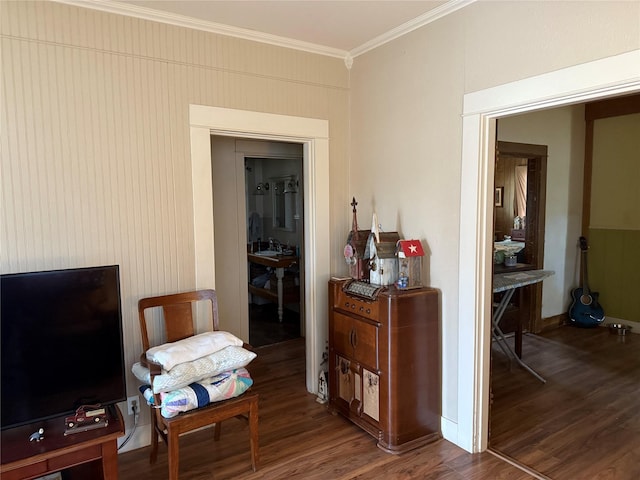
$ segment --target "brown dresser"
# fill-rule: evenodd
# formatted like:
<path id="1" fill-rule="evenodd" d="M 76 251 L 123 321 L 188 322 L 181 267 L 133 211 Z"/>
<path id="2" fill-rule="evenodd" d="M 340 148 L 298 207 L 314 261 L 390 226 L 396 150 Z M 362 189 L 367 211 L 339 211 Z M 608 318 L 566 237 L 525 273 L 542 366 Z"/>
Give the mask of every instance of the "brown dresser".
<path id="1" fill-rule="evenodd" d="M 343 290 L 350 281 L 331 279 L 329 283 L 329 408 L 343 415 L 377 439 L 379 448 L 391 453 L 401 453 L 440 438 L 441 396 L 438 307 L 438 294 L 435 289 L 425 288 L 399 290 L 392 286 L 355 295 Z"/>

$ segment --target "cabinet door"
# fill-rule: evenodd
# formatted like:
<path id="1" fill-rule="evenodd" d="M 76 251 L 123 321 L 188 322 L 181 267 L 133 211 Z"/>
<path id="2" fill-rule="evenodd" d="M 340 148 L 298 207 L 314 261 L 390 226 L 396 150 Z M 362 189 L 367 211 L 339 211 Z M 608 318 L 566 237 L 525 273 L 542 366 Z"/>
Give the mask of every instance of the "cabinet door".
<path id="1" fill-rule="evenodd" d="M 334 312 L 334 348 L 338 351 L 358 362 L 368 366 L 377 372 L 379 368 L 378 363 L 378 328 L 374 325 L 361 320 L 344 315 L 338 312 Z"/>

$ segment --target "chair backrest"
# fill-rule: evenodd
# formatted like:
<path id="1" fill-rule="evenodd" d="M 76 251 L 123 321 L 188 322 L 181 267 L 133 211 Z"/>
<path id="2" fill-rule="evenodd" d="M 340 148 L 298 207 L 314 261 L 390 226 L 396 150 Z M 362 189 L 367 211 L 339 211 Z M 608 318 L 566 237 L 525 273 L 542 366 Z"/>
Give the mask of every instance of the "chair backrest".
<path id="1" fill-rule="evenodd" d="M 211 289 L 144 298 L 138 301 L 140 327 L 144 352 L 151 347 L 149 340 L 145 310 L 151 308 L 162 307 L 166 338 L 166 342 L 173 342 L 195 335 L 195 329 L 193 311 L 194 303 L 205 300 L 210 302 L 213 325 L 213 330 L 219 330 L 218 317 L 218 309 L 216 292 Z"/>

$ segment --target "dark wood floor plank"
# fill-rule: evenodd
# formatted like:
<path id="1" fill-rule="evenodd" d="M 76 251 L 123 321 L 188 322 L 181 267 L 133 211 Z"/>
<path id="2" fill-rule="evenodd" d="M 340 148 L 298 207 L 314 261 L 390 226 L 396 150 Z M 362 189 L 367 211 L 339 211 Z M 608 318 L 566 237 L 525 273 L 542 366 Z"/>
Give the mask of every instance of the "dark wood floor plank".
<path id="1" fill-rule="evenodd" d="M 492 448 L 551 478 L 558 479 L 593 479 L 624 480 L 640 478 L 640 462 L 637 450 L 640 444 L 640 336 L 633 335 L 622 338 L 610 334 L 606 328 L 583 329 L 566 326 L 538 335 L 524 335 L 523 359 L 546 379 L 547 383 L 543 384 L 518 366 L 511 366 L 497 346 L 493 346 L 492 377 L 493 402 L 491 411 L 490 444 Z"/>

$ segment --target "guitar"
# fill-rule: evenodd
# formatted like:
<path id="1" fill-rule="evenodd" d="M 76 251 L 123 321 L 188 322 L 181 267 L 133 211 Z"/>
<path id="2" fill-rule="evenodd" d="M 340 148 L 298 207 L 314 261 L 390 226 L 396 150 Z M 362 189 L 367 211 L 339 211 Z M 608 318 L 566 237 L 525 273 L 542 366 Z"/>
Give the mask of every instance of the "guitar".
<path id="1" fill-rule="evenodd" d="M 594 327 L 599 325 L 604 321 L 605 317 L 604 311 L 598 300 L 598 293 L 590 291 L 588 284 L 587 265 L 587 251 L 588 249 L 586 237 L 580 237 L 581 261 L 581 287 L 573 290 L 572 295 L 573 300 L 569 312 L 569 317 L 572 324 L 581 327 Z"/>

